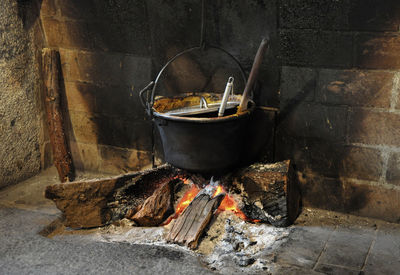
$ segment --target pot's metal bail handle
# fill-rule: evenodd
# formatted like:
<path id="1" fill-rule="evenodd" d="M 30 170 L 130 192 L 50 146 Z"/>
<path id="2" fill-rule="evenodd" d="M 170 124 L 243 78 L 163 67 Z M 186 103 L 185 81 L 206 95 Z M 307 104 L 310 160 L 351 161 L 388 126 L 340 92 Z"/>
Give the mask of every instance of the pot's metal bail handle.
<path id="1" fill-rule="evenodd" d="M 151 109 L 152 107 L 150 101 L 149 103 L 148 93 L 144 93 L 147 92 L 149 92 L 153 87 L 155 83 L 153 82 L 155 81 L 151 81 L 148 85 L 143 88 L 139 93 L 139 97 L 142 105 L 145 109 L 148 114 L 151 115 Z"/>

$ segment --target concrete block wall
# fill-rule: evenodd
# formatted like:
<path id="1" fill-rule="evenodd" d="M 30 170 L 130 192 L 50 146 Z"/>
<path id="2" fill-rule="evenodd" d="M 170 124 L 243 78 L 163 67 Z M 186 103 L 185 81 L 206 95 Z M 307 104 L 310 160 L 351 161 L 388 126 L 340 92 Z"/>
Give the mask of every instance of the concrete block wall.
<path id="1" fill-rule="evenodd" d="M 151 166 L 152 132 L 151 123 L 146 116 L 137 96 L 138 91 L 150 82 L 152 69 L 150 50 L 150 36 L 145 1 L 137 1 L 133 3 L 125 1 L 71 1 L 43 0 L 41 7 L 41 18 L 46 40 L 46 46 L 59 49 L 61 58 L 65 98 L 64 106 L 67 119 L 66 124 L 74 164 L 77 169 L 84 170 L 100 171 L 104 173 L 119 173 L 147 168 Z"/>
<path id="2" fill-rule="evenodd" d="M 282 66 L 281 73 L 280 105 L 281 111 L 278 128 L 276 153 L 278 159 L 293 158 L 297 166 L 306 205 L 347 212 L 399 222 L 400 218 L 400 179 L 399 175 L 400 129 L 400 50 L 400 2 L 392 0 L 385 1 L 373 0 L 364 1 L 332 0 L 317 1 L 307 0 L 279 0 L 279 28 Z"/>
<path id="3" fill-rule="evenodd" d="M 200 42 L 201 0 L 169 1 L 113 1 L 43 0 L 41 7 L 41 19 L 48 47 L 56 48 L 60 50 L 65 87 L 67 124 L 74 163 L 78 169 L 115 173 L 146 168 L 151 165 L 153 149 L 155 150 L 156 164 L 160 164 L 162 160 L 159 143 L 153 144 L 152 137 L 152 126 L 139 101 L 138 92 L 153 79 L 164 64 L 177 53 L 189 47 L 198 46 Z M 205 41 L 209 44 L 225 48 L 239 60 L 247 72 L 250 70 L 255 53 L 262 38 L 268 32 L 273 42 L 262 71 L 264 77 L 255 96 L 258 104 L 262 106 L 278 106 L 279 72 L 277 53 L 278 44 L 276 22 L 276 4 L 269 1 L 254 1 L 245 2 L 239 1 L 207 1 Z M 271 128 L 268 124 L 268 131 L 258 131 L 256 126 L 252 127 L 255 131 L 262 132 L 266 137 L 250 150 L 252 156 L 262 157 L 259 148 L 267 144 L 272 144 Z M 193 82 L 206 77 L 201 76 L 202 71 L 196 71 L 193 76 L 184 75 Z M 257 116 L 264 120 L 271 116 L 271 112 L 258 109 Z M 189 66 L 194 63 L 185 59 L 179 66 Z M 180 86 L 173 82 L 167 82 L 173 91 Z M 272 147 L 268 146 L 268 159 L 272 157 Z M 219 72 L 226 80 L 229 75 Z M 187 67 L 187 71 L 191 72 L 193 68 Z M 261 120 L 253 120 L 256 125 Z M 249 27 L 253 28 L 252 32 L 248 31 Z"/>

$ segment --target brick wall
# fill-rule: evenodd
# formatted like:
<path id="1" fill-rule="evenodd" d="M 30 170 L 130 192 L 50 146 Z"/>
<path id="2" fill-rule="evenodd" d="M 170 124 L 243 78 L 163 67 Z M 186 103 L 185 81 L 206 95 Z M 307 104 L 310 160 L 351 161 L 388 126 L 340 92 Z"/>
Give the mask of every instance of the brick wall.
<path id="1" fill-rule="evenodd" d="M 155 148 L 156 165 L 162 162 L 159 143 L 153 144 L 151 123 L 139 102 L 138 91 L 150 82 L 169 58 L 186 48 L 200 45 L 201 1 L 196 0 L 172 1 L 127 1 L 119 0 L 113 1 L 43 0 L 41 7 L 41 19 L 45 34 L 47 46 L 60 50 L 65 87 L 67 123 L 73 159 L 76 167 L 81 169 L 115 173 L 146 168 L 151 165 L 153 148 Z M 278 105 L 279 69 L 276 53 L 278 46 L 275 3 L 254 0 L 247 3 L 240 1 L 207 1 L 205 42 L 226 49 L 239 59 L 246 71 L 250 70 L 255 53 L 262 38 L 269 31 L 273 43 L 262 71 L 264 77 L 256 96 L 257 101 L 261 106 Z M 261 156 L 259 148 L 266 144 L 272 144 L 271 131 L 259 130 L 257 126 L 259 120 L 253 120 L 253 128 L 255 132 L 265 135 L 266 139 L 259 138 L 256 146 L 251 147 L 249 158 L 255 155 Z M 257 116 L 265 122 L 271 116 L 271 112 L 258 109 Z M 199 71 L 184 76 L 186 82 L 201 79 Z M 193 64 L 186 60 L 179 64 L 181 71 L 193 72 L 193 68 L 184 68 L 185 64 Z M 215 70 L 204 64 L 202 72 Z M 221 60 L 219 55 L 207 65 L 213 64 L 215 60 Z M 168 83 L 174 89 L 180 85 Z M 253 32 L 247 31 L 251 27 Z"/>
<path id="2" fill-rule="evenodd" d="M 400 222 L 400 156 L 400 78 L 400 2 L 393 0 L 384 1 L 374 0 L 363 1 L 335 0 L 314 1 L 310 0 L 279 0 L 279 27 L 282 65 L 280 103 L 281 111 L 278 128 L 276 153 L 279 159 L 293 158 L 298 168 L 304 196 L 304 203 L 308 205 Z"/>

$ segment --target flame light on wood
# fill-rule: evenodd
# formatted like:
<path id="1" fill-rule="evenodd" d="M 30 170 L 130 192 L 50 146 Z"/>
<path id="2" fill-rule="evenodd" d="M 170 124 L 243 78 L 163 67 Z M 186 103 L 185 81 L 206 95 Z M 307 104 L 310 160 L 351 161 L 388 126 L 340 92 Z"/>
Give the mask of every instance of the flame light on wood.
<path id="1" fill-rule="evenodd" d="M 237 203 L 232 197 L 228 195 L 224 188 L 220 185 L 218 185 L 212 197 L 213 198 L 221 194 L 225 194 L 225 195 L 218 209 L 219 212 L 226 211 L 230 211 L 232 212 L 243 220 L 253 222 L 260 222 L 260 220 L 253 220 L 248 218 L 239 208 Z M 186 192 L 178 204 L 175 213 L 172 218 L 168 219 L 164 224 L 168 224 L 172 219 L 176 219 L 185 209 L 193 200 L 200 191 L 200 189 L 194 184 L 192 184 L 191 188 Z M 189 184 L 189 180 L 182 179 L 185 184 Z"/>

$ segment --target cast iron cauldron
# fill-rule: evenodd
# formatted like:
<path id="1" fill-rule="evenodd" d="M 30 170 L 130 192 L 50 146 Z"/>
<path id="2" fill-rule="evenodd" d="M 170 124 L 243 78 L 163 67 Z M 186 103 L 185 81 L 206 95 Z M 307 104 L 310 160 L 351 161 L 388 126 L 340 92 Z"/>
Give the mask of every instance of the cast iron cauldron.
<path id="1" fill-rule="evenodd" d="M 160 98 L 155 99 L 155 91 L 161 75 L 168 65 L 181 56 L 189 52 L 197 50 L 203 50 L 199 47 L 194 47 L 180 53 L 167 62 L 165 66 L 160 71 L 155 81 L 150 83 L 139 93 L 140 99 L 148 114 L 153 120 L 160 135 L 163 148 L 165 161 L 176 167 L 197 172 L 219 172 L 225 170 L 238 164 L 241 158 L 244 136 L 246 132 L 248 119 L 255 107 L 254 102 L 250 100 L 247 111 L 237 114 L 235 113 L 221 117 L 194 117 L 178 116 L 165 114 L 165 109 L 169 110 L 167 105 L 162 108 L 158 108 L 158 101 L 164 98 Z M 220 48 L 214 47 L 233 58 L 233 59 L 238 66 L 245 81 L 246 81 L 244 72 L 240 64 L 234 57 L 224 50 Z M 185 97 L 176 97 L 167 99 L 171 102 Z M 199 98 L 203 97 L 200 93 Z M 149 97 L 149 93 L 151 89 L 151 93 Z"/>

